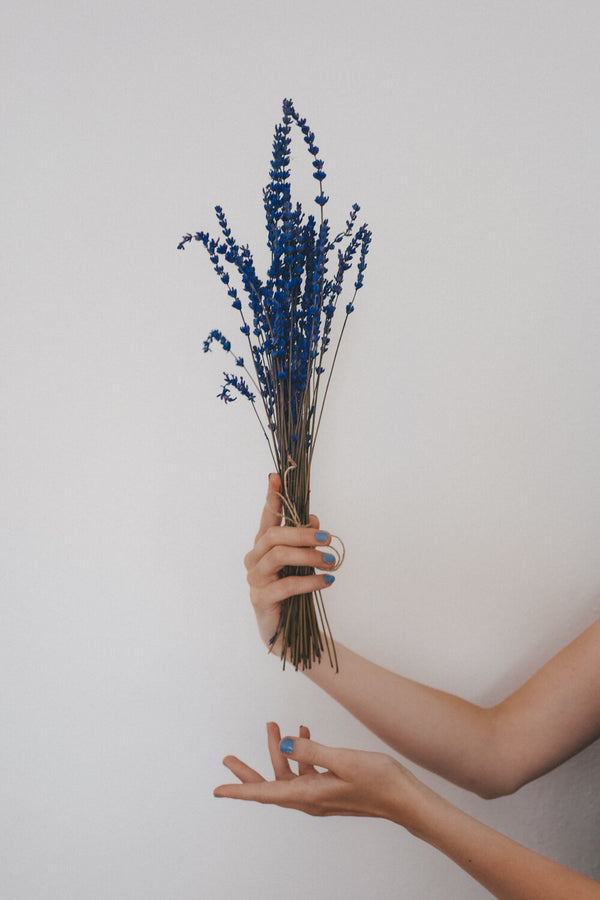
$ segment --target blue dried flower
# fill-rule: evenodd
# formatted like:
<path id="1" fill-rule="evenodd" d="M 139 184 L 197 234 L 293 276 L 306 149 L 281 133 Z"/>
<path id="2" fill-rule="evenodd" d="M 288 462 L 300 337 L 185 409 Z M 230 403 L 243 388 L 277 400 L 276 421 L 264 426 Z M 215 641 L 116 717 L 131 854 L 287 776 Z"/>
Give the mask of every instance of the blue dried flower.
<path id="1" fill-rule="evenodd" d="M 231 392 L 237 392 L 251 401 L 256 413 L 255 400 L 259 394 L 266 422 L 260 424 L 270 444 L 273 458 L 280 471 L 289 454 L 294 459 L 299 452 L 313 452 L 327 389 L 319 395 L 319 382 L 324 373 L 323 358 L 331 343 L 332 328 L 339 299 L 343 294 L 345 273 L 357 264 L 353 298 L 344 304 L 347 317 L 353 311 L 356 293 L 363 284 L 371 235 L 365 224 L 355 230 L 359 206 L 353 203 L 343 231 L 332 239 L 328 222 L 323 218 L 323 210 L 329 199 L 321 189 L 327 174 L 313 132 L 304 118 L 299 117 L 291 100 L 284 100 L 282 121 L 275 126 L 268 180 L 263 196 L 270 263 L 264 280 L 258 278 L 250 248 L 236 242 L 222 207 L 214 207 L 221 237 L 215 238 L 203 231 L 184 235 L 178 247 L 182 250 L 192 239 L 202 243 L 218 277 L 225 286 L 232 307 L 241 317 L 240 331 L 248 345 L 257 380 L 247 371 L 243 357 L 232 352 L 231 343 L 215 328 L 204 343 L 205 352 L 209 351 L 214 340 L 234 356 L 236 367 L 248 374 L 256 390 L 255 394 L 241 375 L 224 374 L 225 382 L 218 397 L 228 404 L 236 399 Z M 305 216 L 301 205 L 291 203 L 291 130 L 294 125 L 299 128 L 310 156 L 313 177 L 319 182 L 320 191 L 315 200 L 320 209 L 319 222 L 314 215 Z M 335 261 L 332 276 L 328 274 L 332 254 Z"/>
<path id="2" fill-rule="evenodd" d="M 231 344 L 219 330 L 215 329 L 210 332 L 208 338 L 204 342 L 203 346 L 204 352 L 209 352 L 211 343 L 215 340 L 221 344 L 224 350 L 228 352 L 231 348 Z"/>
<path id="3" fill-rule="evenodd" d="M 250 390 L 247 384 L 242 377 L 228 374 L 224 372 L 225 384 L 223 391 L 227 390 L 228 387 L 233 387 L 241 394 L 254 403 L 255 399 L 255 395 Z"/>
<path id="4" fill-rule="evenodd" d="M 181 241 L 177 246 L 177 249 L 181 249 L 184 250 L 185 248 L 185 244 L 193 239 L 191 234 L 187 234 L 185 235 L 184 235 Z"/>
<path id="5" fill-rule="evenodd" d="M 221 392 L 217 396 L 218 398 L 223 400 L 225 403 L 229 403 L 233 402 L 237 399 L 231 396 L 229 391 L 227 387 L 223 385 Z"/>

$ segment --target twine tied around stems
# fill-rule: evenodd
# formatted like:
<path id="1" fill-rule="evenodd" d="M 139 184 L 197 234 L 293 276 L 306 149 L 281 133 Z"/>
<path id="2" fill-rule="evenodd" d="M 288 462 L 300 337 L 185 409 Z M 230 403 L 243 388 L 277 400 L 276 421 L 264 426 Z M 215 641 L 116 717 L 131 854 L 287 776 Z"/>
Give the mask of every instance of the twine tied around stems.
<path id="1" fill-rule="evenodd" d="M 283 492 L 274 491 L 275 495 L 281 499 L 286 511 L 287 517 L 292 523 L 292 527 L 310 527 L 310 523 L 302 521 L 293 502 L 290 500 L 287 482 L 288 476 L 291 471 L 297 468 L 297 465 L 293 459 L 288 456 L 288 465 L 283 474 L 282 481 Z M 342 539 L 338 536 L 330 533 L 332 538 L 339 542 L 341 549 L 331 544 L 327 545 L 327 549 L 332 551 L 336 558 L 335 564 L 331 567 L 330 571 L 337 571 L 341 566 L 345 558 L 345 547 Z M 271 510 L 277 515 L 279 511 Z"/>

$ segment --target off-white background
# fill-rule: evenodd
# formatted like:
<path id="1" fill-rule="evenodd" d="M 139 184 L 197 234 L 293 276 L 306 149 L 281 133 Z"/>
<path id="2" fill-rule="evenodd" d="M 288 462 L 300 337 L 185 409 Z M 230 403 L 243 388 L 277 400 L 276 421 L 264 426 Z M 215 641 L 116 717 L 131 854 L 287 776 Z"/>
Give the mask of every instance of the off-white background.
<path id="1" fill-rule="evenodd" d="M 224 2 L 25 0 L 4 4 L 2 16 L 2 401 L 1 895 L 8 900 L 273 900 L 281 897 L 475 900 L 488 894 L 444 858 L 389 823 L 357 819 L 316 820 L 285 810 L 213 800 L 212 788 L 227 777 L 219 760 L 230 751 L 268 772 L 264 722 L 275 718 L 288 733 L 304 722 L 322 742 L 378 750 L 383 746 L 300 675 L 282 671 L 257 640 L 241 561 L 254 535 L 270 465 L 263 438 L 243 401 L 227 408 L 215 399 L 225 358 L 202 355 L 202 341 L 213 326 L 235 335 L 236 317 L 198 244 L 176 253 L 181 233 L 213 226 L 213 205 L 223 203 L 236 234 L 265 257 L 261 193 L 282 98 L 289 95 L 313 125 L 328 173 L 329 213 L 340 225 L 356 200 L 375 232 L 367 277 L 340 361 L 314 467 L 313 509 L 347 544 L 347 561 L 327 599 L 336 636 L 378 662 L 481 703 L 494 703 L 516 686 L 600 613 L 600 264 L 599 8 L 591 2 Z M 563 863 L 600 878 L 599 747 L 594 747 L 511 798 L 484 802 L 423 773 L 424 780 L 485 821 Z M 309 163 L 300 142 L 293 151 L 304 201 Z"/>

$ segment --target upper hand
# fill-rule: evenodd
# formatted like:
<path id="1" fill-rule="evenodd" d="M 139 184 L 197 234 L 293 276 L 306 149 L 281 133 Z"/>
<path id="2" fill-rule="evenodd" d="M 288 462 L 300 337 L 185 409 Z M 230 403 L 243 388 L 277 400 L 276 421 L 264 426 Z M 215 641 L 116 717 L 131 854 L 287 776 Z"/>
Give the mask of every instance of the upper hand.
<path id="1" fill-rule="evenodd" d="M 217 787 L 214 792 L 215 796 L 249 800 L 296 809 L 315 816 L 345 815 L 380 817 L 390 819 L 404 825 L 411 830 L 415 829 L 423 796 L 428 790 L 402 765 L 386 754 L 328 747 L 311 741 L 308 728 L 301 726 L 298 738 L 286 738 L 287 747 L 292 742 L 293 748 L 290 753 L 281 753 L 280 748 L 281 737 L 278 725 L 270 722 L 267 726 L 269 750 L 276 780 L 268 781 L 236 757 L 226 756 L 222 763 L 240 780 L 241 784 L 227 784 Z M 294 774 L 289 764 L 290 759 L 298 762 L 298 775 Z M 327 771 L 320 773 L 314 766 L 324 767 Z"/>
<path id="2" fill-rule="evenodd" d="M 317 548 L 325 548 L 331 543 L 331 535 L 321 530 L 317 516 L 310 516 L 310 526 L 304 527 L 282 526 L 282 501 L 280 496 L 281 484 L 279 476 L 273 473 L 269 478 L 269 488 L 259 527 L 252 550 L 245 556 L 244 563 L 247 570 L 247 580 L 250 587 L 250 595 L 262 640 L 268 647 L 278 628 L 281 602 L 288 597 L 325 589 L 328 585 L 323 574 L 279 576 L 279 572 L 286 566 L 304 566 L 326 570 L 335 568 L 336 558 L 330 563 L 323 559 L 323 555 Z M 278 650 L 279 640 L 272 649 Z"/>

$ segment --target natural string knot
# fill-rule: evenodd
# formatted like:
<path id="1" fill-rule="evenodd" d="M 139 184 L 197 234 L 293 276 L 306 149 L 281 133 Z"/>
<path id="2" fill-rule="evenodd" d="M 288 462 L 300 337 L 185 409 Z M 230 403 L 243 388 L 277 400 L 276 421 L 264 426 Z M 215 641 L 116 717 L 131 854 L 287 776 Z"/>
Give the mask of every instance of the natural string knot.
<path id="1" fill-rule="evenodd" d="M 303 522 L 292 500 L 290 499 L 287 481 L 290 472 L 297 468 L 296 463 L 288 456 L 288 465 L 283 474 L 282 481 L 282 492 L 275 491 L 276 496 L 280 498 L 285 509 L 287 519 L 292 522 L 292 527 L 310 527 L 310 522 Z M 327 570 L 337 571 L 343 563 L 345 556 L 345 547 L 343 542 L 339 536 L 331 534 L 331 540 L 335 540 L 340 543 L 340 548 L 331 543 L 324 548 L 333 553 L 336 558 L 336 562 Z"/>

